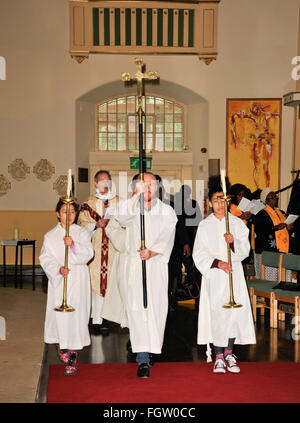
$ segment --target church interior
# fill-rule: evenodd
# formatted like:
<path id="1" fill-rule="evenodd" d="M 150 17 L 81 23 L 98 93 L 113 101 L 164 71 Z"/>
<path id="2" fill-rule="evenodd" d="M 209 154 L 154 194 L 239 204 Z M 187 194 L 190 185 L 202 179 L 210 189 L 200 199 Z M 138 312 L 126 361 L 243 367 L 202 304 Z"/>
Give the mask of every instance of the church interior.
<path id="1" fill-rule="evenodd" d="M 54 344 L 45 344 L 43 336 L 47 296 L 47 279 L 39 261 L 44 235 L 58 223 L 55 208 L 60 197 L 66 194 L 68 169 L 72 169 L 74 194 L 79 204 L 95 192 L 94 175 L 100 168 L 109 170 L 117 194 L 122 198 L 130 197 L 130 179 L 140 171 L 136 165 L 139 155 L 137 106 L 138 102 L 137 83 L 124 83 L 122 74 L 138 72 L 136 58 L 142 58 L 147 73 L 157 72 L 158 78 L 144 82 L 143 104 L 144 148 L 147 169 L 162 177 L 167 195 L 174 196 L 183 184 L 190 185 L 192 198 L 198 202 L 203 219 L 210 213 L 207 196 L 209 178 L 224 169 L 231 185 L 243 184 L 253 192 L 269 187 L 278 192 L 280 210 L 288 211 L 293 184 L 300 174 L 300 96 L 300 71 L 297 66 L 300 59 L 300 0 L 240 0 L 170 1 L 22 0 L 0 1 L 0 131 L 1 137 L 0 180 L 0 403 L 46 403 L 50 366 L 59 364 Z M 299 326 L 295 333 L 295 317 L 299 316 L 299 296 L 293 303 L 274 316 L 271 306 L 258 310 L 255 322 L 256 345 L 237 346 L 236 354 L 241 362 L 300 362 Z M 178 301 L 175 309 L 168 312 L 163 349 L 157 362 L 206 362 L 206 346 L 197 345 L 198 300 L 191 299 Z M 79 354 L 79 364 L 134 363 L 135 358 L 128 345 L 128 329 L 110 321 L 108 334 L 98 331 L 90 324 L 91 344 Z"/>

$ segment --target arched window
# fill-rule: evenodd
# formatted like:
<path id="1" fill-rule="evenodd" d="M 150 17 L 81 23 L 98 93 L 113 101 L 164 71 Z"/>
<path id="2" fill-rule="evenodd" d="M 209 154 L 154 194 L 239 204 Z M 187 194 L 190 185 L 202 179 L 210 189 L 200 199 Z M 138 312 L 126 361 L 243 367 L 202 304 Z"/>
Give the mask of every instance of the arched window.
<path id="1" fill-rule="evenodd" d="M 137 106 L 137 96 L 133 95 L 129 95 L 108 100 L 97 105 L 97 141 L 96 149 L 99 151 L 129 151 L 138 150 L 138 119 L 136 114 Z M 147 95 L 143 100 L 143 109 L 146 115 L 143 119 L 144 143 L 146 147 L 146 151 L 182 151 L 184 138 L 184 106 L 168 99 L 151 95 Z"/>

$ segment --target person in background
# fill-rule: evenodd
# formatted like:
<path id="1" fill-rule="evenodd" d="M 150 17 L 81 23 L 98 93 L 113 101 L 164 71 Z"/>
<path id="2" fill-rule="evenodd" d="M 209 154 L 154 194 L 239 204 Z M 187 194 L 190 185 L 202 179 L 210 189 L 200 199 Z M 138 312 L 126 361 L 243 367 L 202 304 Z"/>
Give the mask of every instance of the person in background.
<path id="1" fill-rule="evenodd" d="M 91 280 L 92 292 L 92 303 L 91 316 L 94 331 L 106 334 L 109 333 L 109 324 L 107 319 L 103 318 L 102 314 L 105 298 L 107 286 L 111 279 L 109 278 L 113 262 L 115 250 L 112 243 L 109 239 L 106 233 L 106 229 L 109 219 L 104 218 L 107 207 L 114 207 L 118 200 L 118 198 L 112 190 L 112 182 L 110 173 L 106 170 L 99 170 L 94 177 L 95 194 L 87 198 L 82 204 L 78 219 L 78 224 L 87 229 L 90 233 L 94 250 L 94 256 L 89 264 L 89 268 Z"/>
<path id="2" fill-rule="evenodd" d="M 289 231 L 293 229 L 293 224 L 286 225 L 285 221 L 287 216 L 284 212 L 278 208 L 278 196 L 272 188 L 268 187 L 263 189 L 260 196 L 260 200 L 267 206 L 254 217 L 254 228 L 256 237 L 255 240 L 255 256 L 254 254 L 255 261 L 256 277 L 260 278 L 261 254 L 264 251 L 269 251 L 287 253 L 289 252 L 290 242 L 290 236 Z M 266 279 L 277 280 L 277 275 L 278 269 L 269 267 L 266 267 Z"/>

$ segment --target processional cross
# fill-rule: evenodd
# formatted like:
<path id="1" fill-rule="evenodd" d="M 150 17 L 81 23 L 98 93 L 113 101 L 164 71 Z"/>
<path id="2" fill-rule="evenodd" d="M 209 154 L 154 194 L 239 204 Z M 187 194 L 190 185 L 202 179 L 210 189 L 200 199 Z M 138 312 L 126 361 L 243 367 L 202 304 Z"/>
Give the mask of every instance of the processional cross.
<path id="1" fill-rule="evenodd" d="M 122 81 L 126 82 L 133 81 L 137 81 L 138 108 L 137 112 L 139 124 L 139 168 L 140 180 L 143 181 L 144 180 L 143 171 L 143 122 L 142 118 L 145 113 L 142 106 L 142 98 L 144 94 L 144 80 L 158 80 L 159 77 L 157 72 L 151 71 L 147 73 L 143 71 L 144 64 L 142 58 L 136 58 L 135 62 L 137 66 L 137 72 L 133 75 L 128 72 L 124 72 L 122 75 Z M 145 237 L 144 214 L 144 193 L 141 193 L 139 198 L 140 202 L 140 214 L 141 236 L 141 249 L 145 249 Z M 146 273 L 146 264 L 145 260 L 142 260 L 143 291 L 143 298 L 144 308 L 147 308 L 147 296 Z"/>

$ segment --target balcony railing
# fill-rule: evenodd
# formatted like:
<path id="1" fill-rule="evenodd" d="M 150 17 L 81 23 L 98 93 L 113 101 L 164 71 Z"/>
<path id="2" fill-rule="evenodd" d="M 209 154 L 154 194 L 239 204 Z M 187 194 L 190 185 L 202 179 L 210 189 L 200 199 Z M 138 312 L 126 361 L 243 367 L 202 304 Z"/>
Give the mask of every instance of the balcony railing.
<path id="1" fill-rule="evenodd" d="M 91 54 L 97 53 L 118 54 L 173 54 L 196 55 L 208 65 L 217 55 L 217 30 L 218 4 L 220 0 L 210 1 L 184 1 L 180 2 L 154 1 L 106 1 L 70 0 L 70 55 L 80 63 Z"/>

